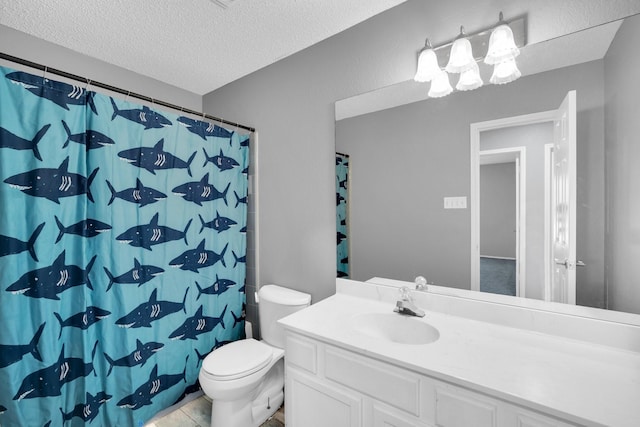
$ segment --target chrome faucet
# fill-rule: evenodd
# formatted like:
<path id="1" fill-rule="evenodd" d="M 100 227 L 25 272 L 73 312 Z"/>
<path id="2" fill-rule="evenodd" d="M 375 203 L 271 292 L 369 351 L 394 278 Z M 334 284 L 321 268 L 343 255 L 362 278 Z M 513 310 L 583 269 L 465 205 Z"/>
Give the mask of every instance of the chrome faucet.
<path id="1" fill-rule="evenodd" d="M 400 300 L 397 301 L 394 311 L 401 314 L 419 317 L 425 317 L 425 312 L 421 309 L 416 306 L 410 294 L 410 289 L 406 286 L 404 286 L 399 289 L 400 295 Z"/>

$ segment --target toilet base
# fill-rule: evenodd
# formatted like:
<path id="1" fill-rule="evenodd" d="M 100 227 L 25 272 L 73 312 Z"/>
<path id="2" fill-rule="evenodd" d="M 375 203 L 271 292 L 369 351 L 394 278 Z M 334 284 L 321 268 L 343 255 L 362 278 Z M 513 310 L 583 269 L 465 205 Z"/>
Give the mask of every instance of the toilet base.
<path id="1" fill-rule="evenodd" d="M 269 407 L 267 407 L 266 397 L 263 403 L 251 402 L 243 404 L 237 404 L 238 402 L 212 401 L 212 410 L 211 427 L 258 427 L 273 415 L 280 407 L 284 401 L 284 393 L 282 390 L 275 398 L 271 398 Z"/>
<path id="2" fill-rule="evenodd" d="M 271 369 L 264 380 L 257 386 L 255 390 L 249 392 L 247 397 L 234 400 L 212 399 L 212 408 L 211 427 L 258 427 L 276 412 L 282 404 L 284 400 L 284 364 L 281 358 Z"/>

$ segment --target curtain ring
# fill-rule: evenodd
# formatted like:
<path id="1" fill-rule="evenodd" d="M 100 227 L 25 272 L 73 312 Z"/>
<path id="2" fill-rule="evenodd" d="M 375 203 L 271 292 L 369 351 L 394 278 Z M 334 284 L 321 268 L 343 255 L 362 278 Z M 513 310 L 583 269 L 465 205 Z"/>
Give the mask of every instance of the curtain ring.
<path id="1" fill-rule="evenodd" d="M 129 91 L 128 89 L 127 94 L 125 98 L 125 100 L 127 103 L 130 95 L 130 89 Z"/>
<path id="2" fill-rule="evenodd" d="M 87 79 L 87 83 L 85 87 L 85 91 L 87 91 L 88 93 L 91 82 L 91 79 L 87 78 L 86 81 Z"/>
<path id="3" fill-rule="evenodd" d="M 42 79 L 43 77 L 43 82 L 46 81 L 46 74 L 48 70 L 48 67 L 46 66 L 44 66 L 43 76 Z"/>

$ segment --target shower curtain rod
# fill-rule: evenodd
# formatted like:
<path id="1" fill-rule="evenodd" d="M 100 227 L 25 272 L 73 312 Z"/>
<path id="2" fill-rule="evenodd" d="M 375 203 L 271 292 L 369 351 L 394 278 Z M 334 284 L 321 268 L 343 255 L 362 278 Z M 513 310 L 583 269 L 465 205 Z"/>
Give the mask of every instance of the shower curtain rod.
<path id="1" fill-rule="evenodd" d="M 207 114 L 186 108 L 167 102 L 136 93 L 103 83 L 95 81 L 70 73 L 52 68 L 20 58 L 0 52 L 0 59 L 2 59 L 40 70 L 49 73 L 77 81 L 85 83 L 92 86 L 107 90 L 162 106 L 197 116 L 209 119 L 220 123 L 229 125 L 246 130 L 250 132 L 255 132 L 255 128 L 230 121 Z"/>

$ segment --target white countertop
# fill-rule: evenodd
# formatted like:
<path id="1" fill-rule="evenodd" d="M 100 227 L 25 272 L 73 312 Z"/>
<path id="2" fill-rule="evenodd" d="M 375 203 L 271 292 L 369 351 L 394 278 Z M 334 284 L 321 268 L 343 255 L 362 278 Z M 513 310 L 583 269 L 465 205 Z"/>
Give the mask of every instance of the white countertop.
<path id="1" fill-rule="evenodd" d="M 380 301 L 339 293 L 279 321 L 285 328 L 400 367 L 456 384 L 580 424 L 614 426 L 640 426 L 640 353 L 466 318 L 430 311 L 421 319 L 439 330 L 440 338 L 432 343 L 421 345 L 396 344 L 363 335 L 348 327 L 352 317 L 360 313 L 390 313 L 394 307 L 393 303 Z"/>

